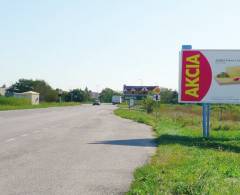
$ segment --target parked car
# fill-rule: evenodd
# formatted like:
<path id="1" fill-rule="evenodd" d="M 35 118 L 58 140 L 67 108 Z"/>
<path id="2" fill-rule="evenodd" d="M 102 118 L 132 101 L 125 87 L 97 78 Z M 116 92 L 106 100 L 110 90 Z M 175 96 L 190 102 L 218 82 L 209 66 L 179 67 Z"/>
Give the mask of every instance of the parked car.
<path id="1" fill-rule="evenodd" d="M 122 103 L 122 97 L 120 96 L 112 96 L 112 103 L 113 105 Z"/>
<path id="2" fill-rule="evenodd" d="M 100 100 L 97 99 L 93 101 L 93 105 L 100 105 L 100 103 L 101 105 Z"/>

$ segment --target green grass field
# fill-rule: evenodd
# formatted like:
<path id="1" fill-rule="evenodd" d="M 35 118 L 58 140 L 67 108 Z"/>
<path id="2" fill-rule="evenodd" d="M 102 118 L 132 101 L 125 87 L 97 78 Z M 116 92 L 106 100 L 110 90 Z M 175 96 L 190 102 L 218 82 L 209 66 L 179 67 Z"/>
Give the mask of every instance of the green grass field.
<path id="1" fill-rule="evenodd" d="M 80 105 L 79 103 L 73 102 L 55 103 L 41 103 L 38 105 L 31 105 L 30 101 L 26 99 L 22 98 L 21 99 L 12 97 L 1 97 L 0 95 L 0 111 L 9 110 L 27 109 L 44 108 L 52 107 L 67 106 L 71 106 Z"/>
<path id="2" fill-rule="evenodd" d="M 129 194 L 193 194 L 191 195 L 200 194 L 240 194 L 240 139 L 239 106 L 229 111 L 224 112 L 223 119 L 220 123 L 217 111 L 213 109 L 212 114 L 210 138 L 206 139 L 202 138 L 201 117 L 201 106 L 177 105 L 161 105 L 159 116 L 152 114 L 147 114 L 142 111 L 131 110 L 120 108 L 114 113 L 124 118 L 131 119 L 138 122 L 145 123 L 152 126 L 155 132 L 158 145 L 156 152 L 149 163 L 144 166 L 137 169 L 134 174 L 134 180 L 128 193 Z"/>

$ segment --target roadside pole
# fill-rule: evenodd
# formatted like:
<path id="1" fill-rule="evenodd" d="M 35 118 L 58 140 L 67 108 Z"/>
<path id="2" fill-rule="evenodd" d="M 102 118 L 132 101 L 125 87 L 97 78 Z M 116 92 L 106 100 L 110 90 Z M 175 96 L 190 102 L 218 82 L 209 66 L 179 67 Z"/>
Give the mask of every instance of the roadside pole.
<path id="1" fill-rule="evenodd" d="M 203 103 L 202 106 L 202 121 L 203 133 L 203 137 L 207 138 L 209 137 L 210 123 L 210 104 L 206 103 Z M 190 50 L 192 49 L 192 45 L 182 45 L 182 50 L 186 49 Z"/>

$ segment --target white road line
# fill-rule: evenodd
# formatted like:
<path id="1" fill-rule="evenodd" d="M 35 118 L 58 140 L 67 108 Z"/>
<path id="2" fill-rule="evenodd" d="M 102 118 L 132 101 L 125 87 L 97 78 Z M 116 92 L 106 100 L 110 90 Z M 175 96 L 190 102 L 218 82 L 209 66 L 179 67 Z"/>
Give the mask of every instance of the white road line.
<path id="1" fill-rule="evenodd" d="M 25 137 L 29 135 L 28 134 L 25 134 L 21 135 L 21 137 Z"/>
<path id="2" fill-rule="evenodd" d="M 9 140 L 8 138 L 5 142 L 7 143 L 10 142 L 15 141 L 15 138 L 11 138 Z"/>

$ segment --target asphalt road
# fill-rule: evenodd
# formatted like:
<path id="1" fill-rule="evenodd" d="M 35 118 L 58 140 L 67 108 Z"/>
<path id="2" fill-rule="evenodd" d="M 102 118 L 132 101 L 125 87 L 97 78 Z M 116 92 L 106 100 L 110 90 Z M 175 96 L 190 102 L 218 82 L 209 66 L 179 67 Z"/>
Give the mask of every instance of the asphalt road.
<path id="1" fill-rule="evenodd" d="M 127 191 L 131 182 L 134 169 L 145 163 L 153 153 L 155 149 L 151 129 L 147 126 L 133 122 L 129 120 L 119 118 L 112 113 L 116 107 L 109 105 L 94 106 L 90 105 L 82 105 L 82 106 L 54 108 L 30 110 L 6 111 L 0 112 L 0 194 L 7 195 L 52 195 L 105 194 L 122 194 Z"/>

